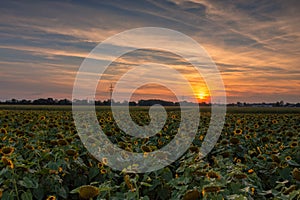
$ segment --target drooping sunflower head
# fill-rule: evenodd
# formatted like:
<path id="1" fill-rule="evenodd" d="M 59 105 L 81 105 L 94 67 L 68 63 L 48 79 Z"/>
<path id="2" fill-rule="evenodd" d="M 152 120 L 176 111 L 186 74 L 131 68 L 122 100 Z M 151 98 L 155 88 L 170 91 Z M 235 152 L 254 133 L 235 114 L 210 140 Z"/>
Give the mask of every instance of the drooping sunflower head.
<path id="1" fill-rule="evenodd" d="M 89 199 L 94 197 L 98 195 L 99 193 L 99 189 L 97 187 L 89 185 L 84 185 L 86 186 L 81 186 L 79 190 L 79 197 L 83 199 Z"/>
<path id="2" fill-rule="evenodd" d="M 57 141 L 58 145 L 63 146 L 69 145 L 68 144 L 68 142 L 64 139 L 60 139 Z"/>
<path id="3" fill-rule="evenodd" d="M 220 179 L 220 176 L 217 172 L 211 171 L 207 173 L 207 177 L 211 178 Z"/>
<path id="4" fill-rule="evenodd" d="M 69 156 L 73 156 L 77 154 L 77 151 L 73 149 L 68 149 L 67 151 L 66 149 L 66 154 Z"/>
<path id="5" fill-rule="evenodd" d="M 247 175 L 243 173 L 237 173 L 233 175 L 234 178 L 239 179 L 243 179 L 247 178 Z"/>
<path id="6" fill-rule="evenodd" d="M 202 191 L 203 197 L 205 194 L 206 193 L 219 192 L 221 188 L 218 186 L 206 186 L 208 187 L 204 187 Z"/>
<path id="7" fill-rule="evenodd" d="M 196 189 L 192 189 L 194 190 L 190 190 L 186 192 L 183 198 L 183 200 L 193 200 L 200 199 L 200 192 Z"/>
<path id="8" fill-rule="evenodd" d="M 230 143 L 235 145 L 238 144 L 239 144 L 240 140 L 238 138 L 234 137 L 230 139 Z"/>
<path id="9" fill-rule="evenodd" d="M 294 170 L 292 172 L 293 178 L 297 180 L 298 181 L 300 181 L 300 170 L 298 168 L 294 168 Z"/>

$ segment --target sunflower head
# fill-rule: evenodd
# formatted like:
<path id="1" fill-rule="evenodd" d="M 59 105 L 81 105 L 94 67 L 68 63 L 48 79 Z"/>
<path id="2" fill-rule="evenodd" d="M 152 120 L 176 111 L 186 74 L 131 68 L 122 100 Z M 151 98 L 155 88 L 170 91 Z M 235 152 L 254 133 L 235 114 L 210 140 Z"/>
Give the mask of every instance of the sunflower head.
<path id="1" fill-rule="evenodd" d="M 292 172 L 293 178 L 298 181 L 300 181 L 300 170 L 298 168 L 294 168 L 294 170 Z"/>
<path id="2" fill-rule="evenodd" d="M 240 142 L 238 138 L 234 137 L 230 139 L 230 143 L 234 144 L 235 145 L 240 143 L 238 142 Z"/>
<path id="3" fill-rule="evenodd" d="M 67 151 L 66 149 L 66 154 L 69 156 L 73 156 L 77 154 L 77 151 L 73 149 L 68 149 Z"/>
<path id="4" fill-rule="evenodd" d="M 141 148 L 143 152 L 151 152 L 151 148 L 147 146 L 142 146 Z"/>
<path id="5" fill-rule="evenodd" d="M 58 145 L 63 146 L 69 145 L 68 144 L 68 142 L 64 139 L 60 139 L 57 141 Z"/>
<path id="6" fill-rule="evenodd" d="M 298 142 L 296 141 L 294 141 L 290 143 L 290 147 L 293 148 L 298 146 Z"/>
<path id="7" fill-rule="evenodd" d="M 292 159 L 291 156 L 286 156 L 285 159 L 287 161 L 291 160 Z"/>
<path id="8" fill-rule="evenodd" d="M 211 171 L 207 173 L 207 177 L 212 178 L 220 179 L 220 175 L 217 173 L 213 171 Z"/>
<path id="9" fill-rule="evenodd" d="M 237 179 L 243 179 L 247 178 L 247 175 L 243 173 L 236 173 L 238 174 L 234 174 L 233 177 Z"/>
<path id="10" fill-rule="evenodd" d="M 3 155 L 7 156 L 11 155 L 14 151 L 14 148 L 12 147 L 2 147 L 2 149 L 0 151 Z"/>
<path id="11" fill-rule="evenodd" d="M 5 128 L 1 128 L 0 130 L 0 134 L 6 135 L 7 134 L 7 130 Z"/>
<path id="12" fill-rule="evenodd" d="M 204 193 L 218 192 L 219 192 L 221 188 L 218 186 L 206 186 L 208 187 L 204 187 L 202 191 L 203 196 L 206 194 Z"/>
<path id="13" fill-rule="evenodd" d="M 247 140 L 251 138 L 251 136 L 249 135 L 245 135 L 245 139 Z"/>
<path id="14" fill-rule="evenodd" d="M 56 197 L 54 196 L 48 196 L 46 200 L 56 200 Z"/>
<path id="15" fill-rule="evenodd" d="M 1 160 L 5 166 L 7 166 L 12 169 L 14 168 L 14 164 L 13 164 L 12 160 L 9 159 L 3 156 Z"/>
<path id="16" fill-rule="evenodd" d="M 102 159 L 102 163 L 105 165 L 109 164 L 108 163 L 108 159 L 104 157 Z"/>
<path id="17" fill-rule="evenodd" d="M 234 130 L 234 135 L 241 135 L 242 133 L 242 129 L 238 129 Z"/>
<path id="18" fill-rule="evenodd" d="M 79 197 L 83 199 L 89 199 L 94 197 L 98 195 L 99 193 L 99 189 L 96 187 L 89 185 L 84 185 L 86 186 L 81 186 L 79 190 Z"/>
<path id="19" fill-rule="evenodd" d="M 192 190 L 187 191 L 183 198 L 183 200 L 195 200 L 200 199 L 200 192 L 196 189 Z"/>

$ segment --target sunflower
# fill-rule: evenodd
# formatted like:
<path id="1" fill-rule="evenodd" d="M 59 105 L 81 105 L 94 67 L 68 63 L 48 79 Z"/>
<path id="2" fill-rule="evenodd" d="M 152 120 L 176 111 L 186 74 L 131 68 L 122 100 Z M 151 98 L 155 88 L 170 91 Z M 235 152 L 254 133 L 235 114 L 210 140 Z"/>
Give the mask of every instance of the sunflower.
<path id="1" fill-rule="evenodd" d="M 203 187 L 202 193 L 204 197 L 205 193 L 214 192 L 219 192 L 220 191 L 220 187 L 218 186 L 208 186 L 204 188 Z"/>
<path id="2" fill-rule="evenodd" d="M 35 148 L 31 145 L 28 144 L 24 147 L 30 150 L 34 150 Z"/>
<path id="3" fill-rule="evenodd" d="M 172 115 L 171 117 L 172 119 L 176 119 L 178 117 L 176 115 Z"/>
<path id="4" fill-rule="evenodd" d="M 196 189 L 192 190 L 190 190 L 186 192 L 183 198 L 183 200 L 195 200 L 200 199 L 200 192 Z"/>
<path id="5" fill-rule="evenodd" d="M 151 148 L 147 146 L 142 146 L 141 148 L 143 152 L 151 152 Z"/>
<path id="6" fill-rule="evenodd" d="M 259 128 L 259 124 L 254 124 L 254 128 L 256 129 Z"/>
<path id="7" fill-rule="evenodd" d="M 204 138 L 204 136 L 202 135 L 201 136 L 200 134 L 199 139 L 201 142 Z"/>
<path id="8" fill-rule="evenodd" d="M 225 139 L 221 141 L 222 146 L 223 145 L 227 145 L 228 143 L 229 142 Z"/>
<path id="9" fill-rule="evenodd" d="M 265 136 L 266 137 L 262 137 L 261 140 L 263 143 L 270 141 L 269 140 L 269 138 Z"/>
<path id="10" fill-rule="evenodd" d="M 42 121 L 46 119 L 46 117 L 45 116 L 41 116 L 40 119 Z"/>
<path id="11" fill-rule="evenodd" d="M 297 186 L 295 185 L 291 185 L 290 187 L 285 189 L 283 193 L 285 195 L 287 195 L 294 191 L 296 188 L 297 190 Z"/>
<path id="12" fill-rule="evenodd" d="M 230 156 L 230 152 L 224 152 L 221 154 L 223 157 L 224 158 L 228 158 Z"/>
<path id="13" fill-rule="evenodd" d="M 238 138 L 234 137 L 230 139 L 230 142 L 235 145 L 238 144 L 240 143 L 238 142 L 240 142 Z"/>
<path id="14" fill-rule="evenodd" d="M 54 196 L 48 196 L 46 200 L 56 200 L 56 197 Z"/>
<path id="15" fill-rule="evenodd" d="M 68 144 L 68 142 L 64 139 L 60 139 L 57 141 L 58 145 L 63 146 L 69 145 Z"/>
<path id="16" fill-rule="evenodd" d="M 272 120 L 272 124 L 278 124 L 278 120 L 274 119 Z"/>
<path id="17" fill-rule="evenodd" d="M 280 168 L 283 168 L 281 169 L 288 167 L 289 166 L 288 163 L 284 162 L 281 162 L 280 164 Z"/>
<path id="18" fill-rule="evenodd" d="M 69 156 L 73 156 L 77 154 L 77 151 L 73 149 L 68 149 L 67 151 L 66 149 L 66 154 Z"/>
<path id="19" fill-rule="evenodd" d="M 100 172 L 102 174 L 106 174 L 108 172 L 104 169 L 101 169 Z"/>
<path id="20" fill-rule="evenodd" d="M 81 186 L 79 190 L 79 197 L 83 199 L 90 199 L 98 195 L 99 193 L 99 189 L 97 187 L 89 185 L 83 185 L 85 186 Z"/>
<path id="21" fill-rule="evenodd" d="M 103 157 L 102 159 L 102 163 L 105 165 L 109 164 L 108 163 L 108 162 L 107 158 Z"/>
<path id="22" fill-rule="evenodd" d="M 234 135 L 241 135 L 243 131 L 241 130 L 243 129 L 237 129 L 235 130 L 234 131 Z"/>
<path id="23" fill-rule="evenodd" d="M 193 153 L 198 153 L 199 152 L 199 148 L 195 146 L 192 146 L 188 149 Z"/>
<path id="24" fill-rule="evenodd" d="M 130 190 L 134 190 L 134 188 L 130 180 L 130 176 L 128 174 L 124 176 L 124 181 L 127 186 Z"/>
<path id="25" fill-rule="evenodd" d="M 247 178 L 247 175 L 243 173 L 237 173 L 239 174 L 234 174 L 233 177 L 237 179 L 242 179 Z"/>
<path id="26" fill-rule="evenodd" d="M 281 161 L 277 155 L 271 155 L 272 160 L 277 163 L 280 163 Z"/>
<path id="27" fill-rule="evenodd" d="M 207 173 L 207 177 L 209 178 L 213 178 L 220 179 L 220 175 L 217 173 L 213 171 L 211 171 Z"/>
<path id="28" fill-rule="evenodd" d="M 6 135 L 7 134 L 7 130 L 5 128 L 1 128 L 0 131 L 0 133 Z"/>
<path id="29" fill-rule="evenodd" d="M 251 137 L 248 133 L 246 136 L 245 134 L 245 138 L 246 140 L 251 139 Z"/>
<path id="30" fill-rule="evenodd" d="M 149 153 L 148 152 L 144 152 L 143 155 L 144 159 L 145 158 L 147 157 Z"/>
<path id="31" fill-rule="evenodd" d="M 7 156 L 11 155 L 14 151 L 14 148 L 12 147 L 4 147 L 0 150 L 0 154 L 1 153 L 6 156 Z"/>
<path id="32" fill-rule="evenodd" d="M 298 146 L 298 142 L 294 141 L 290 143 L 290 147 L 293 148 Z"/>
<path id="33" fill-rule="evenodd" d="M 297 180 L 298 181 L 300 181 L 300 170 L 298 168 L 294 168 L 294 171 L 293 169 L 292 174 L 293 178 Z"/>
<path id="34" fill-rule="evenodd" d="M 14 168 L 14 164 L 13 164 L 12 160 L 9 159 L 3 156 L 1 160 L 5 166 L 7 166 L 12 169 Z"/>
<path id="35" fill-rule="evenodd" d="M 192 174 L 198 177 L 203 177 L 207 176 L 207 172 L 203 171 L 196 171 Z"/>
<path id="36" fill-rule="evenodd" d="M 286 156 L 285 159 L 287 161 L 291 160 L 292 159 L 291 156 Z"/>

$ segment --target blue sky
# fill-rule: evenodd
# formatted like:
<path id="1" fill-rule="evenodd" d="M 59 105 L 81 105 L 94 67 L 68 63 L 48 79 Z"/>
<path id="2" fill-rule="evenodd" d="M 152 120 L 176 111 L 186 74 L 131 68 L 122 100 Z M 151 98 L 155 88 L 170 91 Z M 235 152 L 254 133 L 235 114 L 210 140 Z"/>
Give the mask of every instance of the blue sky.
<path id="1" fill-rule="evenodd" d="M 179 31 L 191 37 L 202 45 L 211 56 L 217 65 L 224 81 L 229 102 L 243 101 L 252 102 L 270 102 L 283 100 L 287 102 L 300 102 L 300 26 L 299 1 L 259 0 L 250 1 L 234 0 L 186 0 L 151 1 L 114 0 L 110 1 L 0 1 L 0 99 L 33 99 L 42 97 L 71 98 L 74 79 L 83 60 L 98 43 L 113 35 L 129 29 L 149 26 L 169 28 Z M 177 63 L 181 61 L 168 54 L 159 55 L 150 51 L 141 51 L 132 56 L 138 63 L 146 57 L 157 62 L 172 60 Z M 101 98 L 106 98 L 108 94 L 109 81 L 104 83 L 99 93 Z M 121 64 L 117 62 L 115 68 L 124 64 L 135 64 L 128 55 Z M 188 63 L 185 67 L 183 62 L 181 70 L 188 70 Z"/>

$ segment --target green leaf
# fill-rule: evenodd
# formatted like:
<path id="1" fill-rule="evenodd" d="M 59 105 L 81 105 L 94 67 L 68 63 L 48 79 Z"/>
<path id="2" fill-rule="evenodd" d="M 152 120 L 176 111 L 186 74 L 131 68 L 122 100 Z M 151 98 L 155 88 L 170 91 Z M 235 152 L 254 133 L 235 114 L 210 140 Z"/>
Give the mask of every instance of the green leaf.
<path id="1" fill-rule="evenodd" d="M 22 193 L 21 198 L 23 200 L 32 200 L 33 198 L 33 197 L 30 191 L 29 191 Z"/>
<path id="2" fill-rule="evenodd" d="M 141 185 L 149 187 L 153 186 L 150 184 L 145 182 L 141 182 Z"/>
<path id="3" fill-rule="evenodd" d="M 288 163 L 288 164 L 292 166 L 300 167 L 300 164 L 299 164 L 296 162 L 292 160 L 290 160 L 286 162 Z"/>
<path id="4" fill-rule="evenodd" d="M 80 187 L 78 187 L 69 192 L 72 194 L 80 193 L 79 192 Z"/>
<path id="5" fill-rule="evenodd" d="M 36 198 L 34 199 L 42 200 L 45 194 L 44 193 L 44 189 L 39 187 L 40 188 L 33 189 L 33 196 Z"/>
<path id="6" fill-rule="evenodd" d="M 89 181 L 90 181 L 99 174 L 99 169 L 94 167 L 95 168 L 90 168 L 88 178 L 89 176 Z"/>
<path id="7" fill-rule="evenodd" d="M 25 187 L 28 188 L 38 188 L 38 184 L 37 180 L 33 179 L 29 179 L 28 177 L 24 177 L 22 181 L 21 179 L 19 182 L 20 185 Z"/>
<path id="8" fill-rule="evenodd" d="M 1 200 L 14 200 L 14 196 L 9 193 L 11 192 L 6 191 L 4 192 L 3 192 Z"/>

